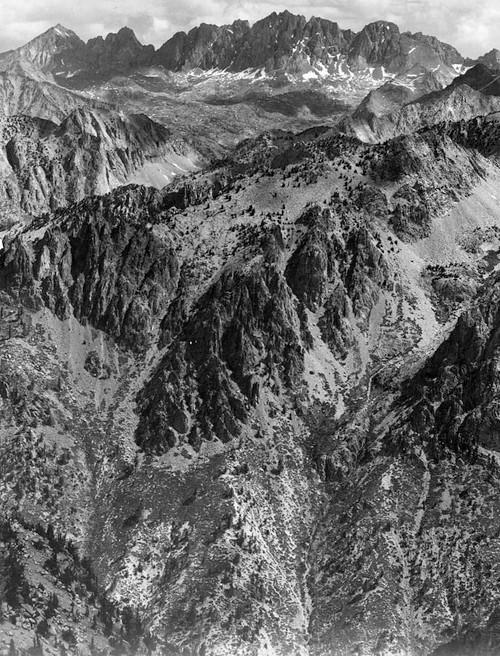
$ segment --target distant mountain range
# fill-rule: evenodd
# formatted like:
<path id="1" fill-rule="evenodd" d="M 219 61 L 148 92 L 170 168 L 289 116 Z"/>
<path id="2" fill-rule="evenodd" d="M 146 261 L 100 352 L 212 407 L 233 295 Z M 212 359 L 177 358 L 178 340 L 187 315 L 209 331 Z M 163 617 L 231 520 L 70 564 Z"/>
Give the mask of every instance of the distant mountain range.
<path id="1" fill-rule="evenodd" d="M 274 13 L 250 26 L 248 22 L 239 20 L 230 25 L 220 26 L 203 24 L 187 33 L 178 32 L 158 49 L 140 43 L 131 29 L 124 27 L 118 33 L 92 39 L 85 43 L 72 31 L 58 24 L 24 46 L 0 55 L 0 69 L 35 75 L 50 76 L 64 86 L 77 88 L 88 81 L 130 72 L 144 66 L 161 66 L 171 71 L 180 71 L 220 69 L 235 72 L 261 68 L 268 73 L 282 71 L 323 76 L 360 71 L 371 67 L 374 76 L 397 75 L 423 69 L 444 74 L 460 70 L 465 60 L 454 47 L 421 33 L 400 32 L 395 24 L 383 20 L 366 25 L 359 33 L 339 28 L 337 23 L 317 18 L 306 19 L 286 11 L 279 14 Z M 495 58 L 485 56 L 485 61 L 495 63 Z"/>

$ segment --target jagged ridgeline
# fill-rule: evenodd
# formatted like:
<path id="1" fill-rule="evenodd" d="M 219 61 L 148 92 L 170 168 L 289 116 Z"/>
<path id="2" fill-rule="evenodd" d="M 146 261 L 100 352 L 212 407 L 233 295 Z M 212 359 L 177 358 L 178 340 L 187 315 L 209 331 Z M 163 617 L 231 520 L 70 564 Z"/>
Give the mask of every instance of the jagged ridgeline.
<path id="1" fill-rule="evenodd" d="M 450 67 L 463 64 L 464 59 L 455 48 L 436 39 L 422 34 L 401 33 L 395 24 L 384 21 L 373 22 L 357 33 L 339 28 L 337 23 L 318 18 L 305 19 L 285 11 L 279 14 L 274 13 L 250 26 L 248 21 L 237 20 L 231 25 L 220 26 L 203 24 L 187 33 L 179 32 L 157 50 L 152 46 L 143 46 L 129 27 L 122 28 L 118 33 L 92 39 L 85 43 L 72 31 L 58 25 L 38 37 L 25 46 L 3 54 L 0 63 L 3 69 L 32 73 L 34 69 L 41 73 L 54 75 L 73 89 L 84 82 L 86 78 L 128 72 L 141 66 L 162 65 L 168 70 L 179 71 L 200 68 L 206 70 L 217 68 L 237 72 L 262 67 L 271 71 L 291 65 L 299 69 L 310 64 L 326 68 L 343 57 L 349 67 L 363 68 L 368 65 L 385 67 L 390 73 L 399 72 L 402 66 L 410 68 L 416 65 L 444 65 Z"/>
<path id="2" fill-rule="evenodd" d="M 497 50 L 473 62 L 433 37 L 401 32 L 393 23 L 376 22 L 355 33 L 328 21 L 283 13 L 250 25 L 244 21 L 221 27 L 206 25 L 176 35 L 159 49 L 141 45 L 130 29 L 85 43 L 60 24 L 19 49 L 0 55 L 0 274 L 0 656 L 494 656 L 500 651 L 500 563 L 498 366 L 500 231 L 500 125 Z"/>

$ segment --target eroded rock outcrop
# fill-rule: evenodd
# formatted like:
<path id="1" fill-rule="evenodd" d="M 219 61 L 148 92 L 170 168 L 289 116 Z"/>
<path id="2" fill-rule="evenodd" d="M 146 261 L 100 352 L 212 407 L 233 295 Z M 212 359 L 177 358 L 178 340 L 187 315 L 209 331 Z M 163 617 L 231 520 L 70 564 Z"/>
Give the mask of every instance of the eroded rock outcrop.
<path id="1" fill-rule="evenodd" d="M 248 274 L 230 270 L 223 273 L 218 281 L 199 301 L 195 312 L 184 324 L 180 335 L 171 345 L 157 372 L 141 394 L 139 405 L 142 419 L 137 434 L 138 444 L 150 451 L 160 452 L 186 439 L 194 448 L 199 448 L 201 441 L 217 438 L 225 442 L 239 435 L 242 423 L 248 418 L 248 409 L 259 401 L 259 390 L 263 376 L 290 391 L 299 383 L 303 366 L 301 341 L 296 332 L 297 318 L 294 299 L 282 275 L 271 266 L 256 269 Z"/>
<path id="2" fill-rule="evenodd" d="M 147 223 L 148 213 L 155 205 L 148 203 L 154 195 L 153 191 L 139 193 L 132 187 L 122 191 L 117 197 L 83 201 L 69 213 L 62 212 L 56 220 L 41 220 L 38 234 L 23 233 L 6 242 L 0 254 L 2 269 L 0 285 L 4 292 L 32 309 L 45 305 L 61 319 L 67 319 L 71 313 L 83 323 L 88 322 L 134 350 L 141 350 L 149 344 L 162 319 L 168 303 L 175 291 L 179 273 L 179 265 L 171 243 L 166 236 L 158 237 Z M 143 212 L 140 208 L 142 202 L 146 203 Z"/>

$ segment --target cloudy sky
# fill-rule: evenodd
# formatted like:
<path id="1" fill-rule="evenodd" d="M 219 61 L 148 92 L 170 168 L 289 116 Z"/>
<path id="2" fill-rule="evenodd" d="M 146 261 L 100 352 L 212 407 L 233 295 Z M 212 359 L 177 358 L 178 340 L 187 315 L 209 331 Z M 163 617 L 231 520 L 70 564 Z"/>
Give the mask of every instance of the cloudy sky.
<path id="1" fill-rule="evenodd" d="M 402 30 L 421 31 L 453 44 L 465 56 L 479 56 L 494 47 L 500 48 L 500 5 L 497 0 L 333 0 L 290 0 L 283 2 L 266 0 L 83 0 L 1 0 L 0 51 L 17 47 L 59 22 L 73 30 L 84 39 L 114 31 L 125 25 L 131 27 L 143 43 L 152 43 L 158 46 L 179 30 L 187 30 L 201 22 L 220 24 L 231 22 L 237 18 L 247 18 L 251 23 L 275 11 L 287 10 L 309 16 L 313 15 L 337 21 L 342 28 L 360 29 L 366 23 L 379 19 L 390 20 L 397 23 Z"/>

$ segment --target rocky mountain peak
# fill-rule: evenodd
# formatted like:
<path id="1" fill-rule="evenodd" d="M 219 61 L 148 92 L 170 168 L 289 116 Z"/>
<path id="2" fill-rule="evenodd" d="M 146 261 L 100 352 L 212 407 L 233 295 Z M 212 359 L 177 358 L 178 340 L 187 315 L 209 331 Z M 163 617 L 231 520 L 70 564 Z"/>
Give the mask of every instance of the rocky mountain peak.
<path id="1" fill-rule="evenodd" d="M 30 48 L 42 46 L 44 44 L 57 42 L 61 44 L 65 42 L 76 42 L 80 44 L 83 42 L 74 31 L 67 28 L 60 23 L 50 28 L 40 35 L 33 39 L 21 48 Z"/>
<path id="2" fill-rule="evenodd" d="M 140 43 L 135 34 L 129 27 L 123 27 L 116 33 L 109 33 L 104 39 L 100 36 L 88 41 L 83 54 L 83 71 L 89 71 L 101 77 L 108 77 L 114 74 L 120 74 L 150 62 L 155 50 L 153 46 L 145 46 Z"/>
<path id="3" fill-rule="evenodd" d="M 399 75 L 409 73 L 416 75 L 426 72 L 434 72 L 442 70 L 444 75 L 448 77 L 447 84 L 456 73 L 455 66 L 460 66 L 464 60 L 455 48 L 432 37 L 421 33 L 411 34 L 410 32 L 400 33 L 398 26 L 386 21 L 377 21 L 366 26 L 355 37 L 349 50 L 348 59 L 350 65 L 359 68 L 370 66 L 383 66 L 386 71 L 392 74 Z"/>
<path id="4" fill-rule="evenodd" d="M 77 37 L 76 33 L 62 25 L 61 23 L 57 23 L 56 25 L 52 27 L 49 31 L 52 31 L 59 36 L 69 38 L 74 38 L 76 35 Z"/>
<path id="5" fill-rule="evenodd" d="M 68 56 L 72 59 L 84 48 L 84 42 L 72 31 L 58 24 L 19 48 L 0 55 L 0 70 L 18 70 L 30 73 L 38 70 L 47 73 L 51 73 L 63 66 L 64 59 Z"/>
<path id="6" fill-rule="evenodd" d="M 381 20 L 377 20 L 372 22 L 368 24 L 361 30 L 361 34 L 364 34 L 373 39 L 380 39 L 383 35 L 387 33 L 391 35 L 399 35 L 400 31 L 398 26 L 394 23 L 390 21 Z"/>
<path id="7" fill-rule="evenodd" d="M 50 29 L 18 50 L 19 56 L 28 59 L 44 68 L 48 65 L 53 65 L 62 52 L 81 48 L 84 42 L 73 32 L 62 27 L 57 26 Z"/>
<path id="8" fill-rule="evenodd" d="M 170 70 L 180 70 L 198 68 L 206 69 L 217 68 L 228 68 L 234 60 L 235 54 L 242 45 L 243 39 L 250 29 L 248 21 L 235 21 L 231 26 L 225 25 L 220 27 L 208 24 L 202 24 L 194 28 L 187 33 L 179 32 L 161 46 L 154 56 L 155 63 L 159 64 Z"/>
<path id="9" fill-rule="evenodd" d="M 426 44 L 432 48 L 439 56 L 446 65 L 450 66 L 462 64 L 464 63 L 464 59 L 460 53 L 451 45 L 439 40 L 434 36 L 425 35 L 421 32 L 414 33 L 406 32 L 405 35 L 421 44 Z"/>
<path id="10" fill-rule="evenodd" d="M 479 58 L 477 62 L 483 64 L 489 68 L 496 69 L 500 69 L 500 51 L 495 48 Z"/>
<path id="11" fill-rule="evenodd" d="M 353 42 L 353 46 L 359 42 L 362 43 L 368 43 L 374 46 L 380 43 L 388 42 L 395 39 L 399 39 L 400 33 L 399 27 L 394 23 L 382 20 L 378 20 L 368 24 L 360 31 Z"/>
<path id="12" fill-rule="evenodd" d="M 267 25 L 271 28 L 278 29 L 284 27 L 286 30 L 288 26 L 301 24 L 305 24 L 306 20 L 304 16 L 293 14 L 287 10 L 280 12 L 273 12 L 268 16 L 262 19 L 255 24 L 260 28 Z"/>
<path id="13" fill-rule="evenodd" d="M 137 38 L 134 32 L 130 27 L 124 26 L 116 33 L 108 33 L 105 39 L 106 42 L 121 46 L 124 45 L 131 45 L 137 48 L 142 48 L 143 46 Z"/>
<path id="14" fill-rule="evenodd" d="M 355 65 L 359 68 L 365 67 L 371 64 L 377 66 L 387 65 L 400 54 L 400 34 L 399 29 L 395 24 L 384 21 L 377 21 L 366 26 L 357 34 L 352 43 L 349 52 L 349 60 L 350 64 Z"/>

